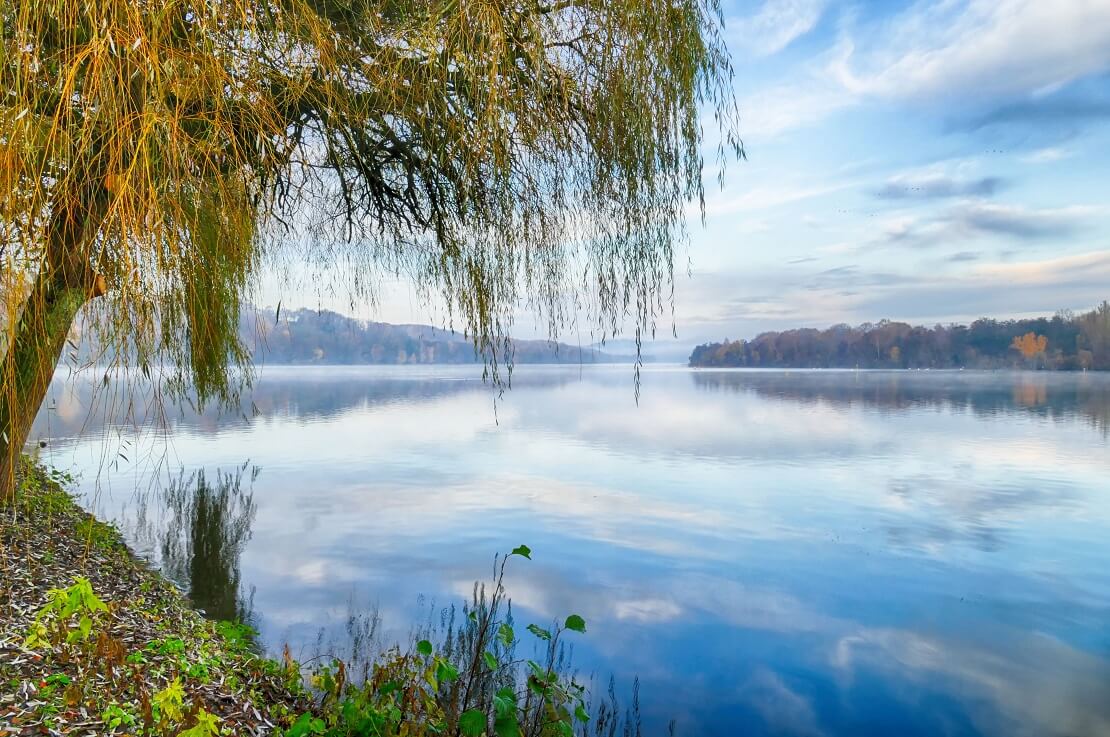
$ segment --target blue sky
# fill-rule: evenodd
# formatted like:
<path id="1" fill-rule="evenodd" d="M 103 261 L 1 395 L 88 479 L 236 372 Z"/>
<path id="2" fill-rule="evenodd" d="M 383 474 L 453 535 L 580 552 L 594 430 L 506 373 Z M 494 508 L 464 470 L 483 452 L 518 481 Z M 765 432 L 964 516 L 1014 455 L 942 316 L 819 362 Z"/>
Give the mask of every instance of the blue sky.
<path id="1" fill-rule="evenodd" d="M 678 328 L 691 338 L 745 336 L 766 328 L 875 320 L 885 317 L 920 323 L 1050 313 L 1060 308 L 1087 308 L 1110 293 L 1110 1 L 1024 0 L 899 3 L 839 3 L 820 0 L 770 0 L 729 5 L 727 30 L 733 51 L 748 163 L 731 170 L 725 189 L 709 199 L 707 229 L 695 233 L 691 254 L 694 276 L 679 285 Z"/>
<path id="2" fill-rule="evenodd" d="M 688 278 L 682 254 L 676 288 L 676 327 L 682 344 L 727 337 L 746 337 L 766 329 L 897 319 L 928 324 L 995 316 L 1049 314 L 1060 308 L 1086 309 L 1110 295 L 1110 0 L 941 0 L 937 2 L 834 2 L 830 0 L 766 0 L 726 3 L 726 32 L 733 55 L 747 161 L 730 167 L 721 191 L 712 173 L 705 228 L 693 212 Z M 395 322 L 427 322 L 435 316 L 402 287 L 359 316 Z M 527 319 L 519 321 L 522 333 L 530 332 Z"/>

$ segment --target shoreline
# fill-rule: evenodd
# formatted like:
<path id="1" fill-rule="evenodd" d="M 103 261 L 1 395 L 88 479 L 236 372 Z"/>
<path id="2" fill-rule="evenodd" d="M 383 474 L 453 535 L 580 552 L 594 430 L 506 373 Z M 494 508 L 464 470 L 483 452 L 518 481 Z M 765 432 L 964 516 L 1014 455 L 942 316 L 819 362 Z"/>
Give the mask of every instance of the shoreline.
<path id="1" fill-rule="evenodd" d="M 206 620 L 176 587 L 129 548 L 118 531 L 84 511 L 61 486 L 69 480 L 65 474 L 47 470 L 25 457 L 17 482 L 20 489 L 14 504 L 0 504 L 0 735 L 56 735 L 207 734 L 269 735 L 291 724 L 298 715 L 315 710 L 303 687 L 298 664 L 264 659 L 253 652 L 252 632 L 244 625 Z"/>
<path id="2" fill-rule="evenodd" d="M 507 560 L 531 561 L 531 550 L 526 544 L 495 557 L 496 575 L 487 586 L 478 584 L 446 629 L 427 624 L 416 634 L 428 638 L 362 654 L 369 659 L 319 661 L 309 668 L 291 658 L 287 646 L 281 662 L 258 655 L 254 631 L 242 623 L 207 620 L 171 581 L 132 551 L 117 530 L 82 509 L 64 488 L 73 478 L 23 456 L 17 475 L 17 500 L 0 505 L 0 737 L 41 735 L 179 737 L 348 737 L 352 735 L 497 737 L 611 737 L 618 728 L 631 737 L 640 737 L 638 687 L 634 684 L 631 708 L 622 709 L 611 684 L 593 700 L 586 685 L 579 683 L 562 641 L 586 633 L 586 620 L 574 613 L 546 628 L 532 623 L 523 629 L 534 640 L 536 660 L 514 656 L 519 642 L 503 583 Z"/>

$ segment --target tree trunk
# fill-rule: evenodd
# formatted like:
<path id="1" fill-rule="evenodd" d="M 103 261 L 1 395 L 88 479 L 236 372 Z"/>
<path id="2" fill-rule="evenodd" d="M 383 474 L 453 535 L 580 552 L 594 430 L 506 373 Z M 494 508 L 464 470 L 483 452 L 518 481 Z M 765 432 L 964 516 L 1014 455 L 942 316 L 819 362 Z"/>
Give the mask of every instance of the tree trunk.
<path id="1" fill-rule="evenodd" d="M 69 331 L 79 309 L 89 299 L 103 294 L 107 290 L 104 278 L 96 273 L 85 249 L 94 239 L 106 210 L 106 192 L 91 175 L 55 212 L 49 224 L 45 258 L 21 313 L 0 367 L 0 502 L 15 498 L 15 472 L 34 419 L 46 394 Z"/>
<path id="2" fill-rule="evenodd" d="M 15 495 L 14 477 L 22 450 L 30 432 L 33 421 L 47 392 L 57 363 L 63 350 L 68 332 L 78 311 L 90 295 L 89 289 L 70 286 L 45 274 L 39 276 L 25 305 L 12 341 L 4 357 L 0 375 L 6 378 L 5 390 L 0 396 L 0 501 L 9 500 Z"/>

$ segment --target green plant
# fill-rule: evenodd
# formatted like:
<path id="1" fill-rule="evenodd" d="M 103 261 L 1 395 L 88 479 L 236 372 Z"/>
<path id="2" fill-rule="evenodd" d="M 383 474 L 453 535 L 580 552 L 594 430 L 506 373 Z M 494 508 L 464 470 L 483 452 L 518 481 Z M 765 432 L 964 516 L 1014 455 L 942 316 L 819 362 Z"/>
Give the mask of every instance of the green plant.
<path id="1" fill-rule="evenodd" d="M 210 675 L 210 670 L 209 663 L 205 661 L 198 661 L 200 662 L 185 663 L 184 671 L 185 675 L 202 683 L 208 682 Z"/>
<path id="2" fill-rule="evenodd" d="M 180 733 L 177 737 L 216 737 L 220 734 L 219 723 L 219 718 L 200 708 L 194 716 L 196 722 L 194 726 Z"/>
<path id="3" fill-rule="evenodd" d="M 62 487 L 72 482 L 72 476 L 52 468 L 44 468 L 33 461 L 30 457 L 23 455 L 20 459 L 20 485 L 18 491 L 18 500 L 24 512 L 34 516 L 49 517 L 73 508 L 73 499 Z"/>
<path id="4" fill-rule="evenodd" d="M 45 470 L 48 479 L 60 487 L 65 487 L 71 485 L 75 480 L 74 474 L 64 471 L 52 466 L 48 466 Z"/>
<path id="5" fill-rule="evenodd" d="M 185 650 L 185 644 L 182 639 L 175 637 L 170 637 L 160 640 L 156 640 L 149 643 L 147 647 L 162 655 L 171 655 L 183 653 Z"/>
<path id="6" fill-rule="evenodd" d="M 290 727 L 285 733 L 285 737 L 305 737 L 308 735 L 321 735 L 326 732 L 327 726 L 324 720 L 314 716 L 309 713 L 303 713 Z"/>
<path id="7" fill-rule="evenodd" d="M 83 540 L 87 544 L 101 549 L 108 548 L 118 543 L 119 539 L 118 533 L 114 527 L 98 520 L 91 516 L 87 516 L 76 523 L 75 528 L 78 538 Z"/>
<path id="8" fill-rule="evenodd" d="M 111 729 L 115 729 L 121 727 L 132 727 L 136 725 L 138 720 L 136 716 L 129 710 L 118 704 L 113 703 L 107 706 L 101 713 L 101 720 Z"/>
<path id="9" fill-rule="evenodd" d="M 245 623 L 222 620 L 215 624 L 216 631 L 222 636 L 230 650 L 238 652 L 245 652 L 250 651 L 254 648 L 258 632 L 253 628 Z"/>
<path id="10" fill-rule="evenodd" d="M 478 589 L 459 630 L 449 635 L 438 650 L 430 637 L 418 640 L 408 655 L 395 649 L 374 661 L 364 684 L 349 683 L 344 662 L 336 660 L 316 670 L 310 679 L 319 700 L 316 713 L 303 713 L 286 732 L 286 737 L 374 735 L 380 737 L 440 735 L 515 737 L 565 737 L 590 720 L 585 687 L 561 670 L 561 640 L 567 632 L 585 633 L 587 624 L 580 615 L 571 615 L 550 630 L 531 623 L 526 630 L 539 640 L 545 656 L 544 662 L 514 659 L 514 651 L 518 641 L 508 611 L 501 617 L 505 594 L 503 581 L 508 560 L 513 557 L 531 558 L 531 549 L 521 545 L 503 558 L 488 598 Z"/>
<path id="11" fill-rule="evenodd" d="M 29 629 L 23 647 L 32 649 L 64 639 L 67 644 L 79 643 L 88 639 L 96 618 L 107 610 L 106 606 L 94 593 L 90 583 L 86 578 L 77 577 L 72 585 L 65 589 L 52 589 L 47 593 L 48 602 L 36 615 Z M 70 621 L 74 616 L 78 617 L 75 625 Z"/>
<path id="12" fill-rule="evenodd" d="M 58 704 L 54 697 L 59 688 L 64 689 L 71 684 L 71 679 L 66 674 L 56 673 L 47 676 L 40 681 L 36 699 L 41 702 L 36 709 L 42 717 L 49 717 L 59 712 Z"/>
<path id="13" fill-rule="evenodd" d="M 175 678 L 168 686 L 153 695 L 151 701 L 153 717 L 156 723 L 165 727 L 171 726 L 180 722 L 184 714 L 184 689 L 179 678 Z"/>

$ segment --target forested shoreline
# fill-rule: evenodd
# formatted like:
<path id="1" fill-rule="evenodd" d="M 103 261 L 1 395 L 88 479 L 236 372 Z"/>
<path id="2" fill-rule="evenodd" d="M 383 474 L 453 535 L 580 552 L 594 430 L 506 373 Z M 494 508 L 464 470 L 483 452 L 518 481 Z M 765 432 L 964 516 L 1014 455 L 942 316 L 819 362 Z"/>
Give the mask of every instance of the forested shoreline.
<path id="1" fill-rule="evenodd" d="M 276 310 L 244 305 L 238 319 L 238 340 L 252 361 L 260 365 L 369 365 L 470 364 L 485 362 L 493 353 L 501 361 L 510 360 L 514 363 L 604 363 L 634 360 L 634 356 L 612 354 L 596 348 L 540 339 L 510 339 L 497 344 L 493 350 L 480 351 L 465 333 L 420 324 L 393 324 L 355 319 L 332 311 L 311 309 Z M 70 346 L 78 347 L 62 359 L 70 365 L 109 364 L 121 359 L 109 335 L 98 334 L 95 325 L 80 325 L 70 333 Z M 124 364 L 137 365 L 139 356 L 132 346 L 125 345 Z"/>
<path id="2" fill-rule="evenodd" d="M 688 359 L 691 367 L 812 368 L 958 368 L 979 369 L 1016 368 L 1058 370 L 1110 370 L 1110 301 L 1105 301 L 1092 311 L 1078 314 L 1063 310 L 1051 317 L 1017 320 L 978 319 L 969 325 L 936 325 L 932 328 L 887 320 L 855 326 L 839 324 L 824 330 L 806 328 L 762 333 L 753 339 L 709 343 L 697 346 Z"/>
<path id="3" fill-rule="evenodd" d="M 354 319 L 328 310 L 301 309 L 279 312 L 276 320 L 266 311 L 246 306 L 240 319 L 239 338 L 257 362 L 269 364 L 390 364 L 481 363 L 490 353 L 476 350 L 474 342 L 466 334 L 425 325 L 399 325 Z M 593 363 L 613 361 L 619 358 L 592 348 L 546 340 L 515 339 L 499 343 L 495 350 L 498 360 L 510 359 L 516 363 Z"/>

